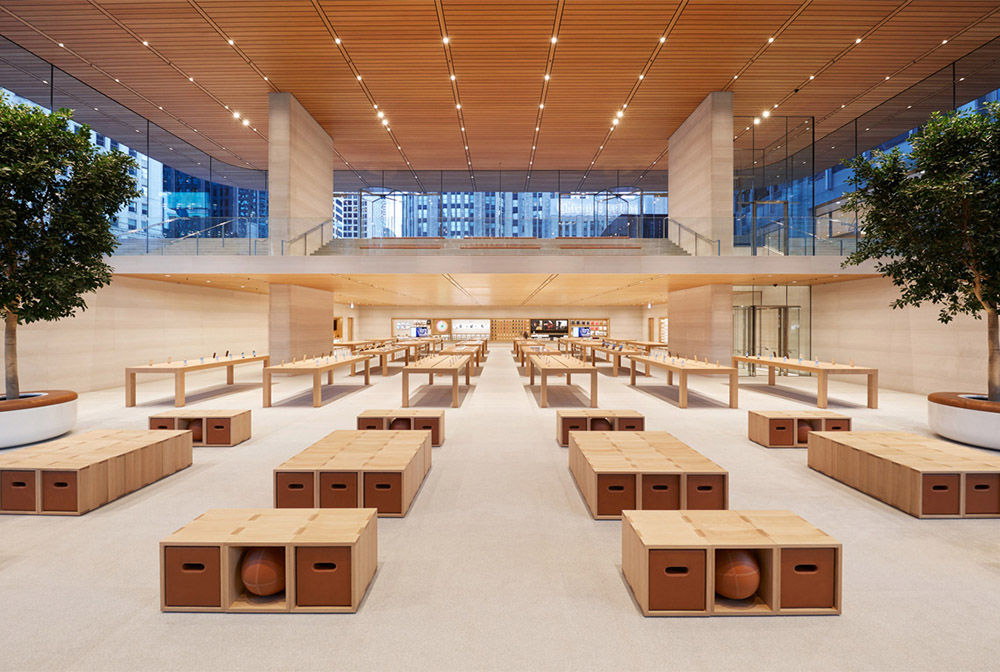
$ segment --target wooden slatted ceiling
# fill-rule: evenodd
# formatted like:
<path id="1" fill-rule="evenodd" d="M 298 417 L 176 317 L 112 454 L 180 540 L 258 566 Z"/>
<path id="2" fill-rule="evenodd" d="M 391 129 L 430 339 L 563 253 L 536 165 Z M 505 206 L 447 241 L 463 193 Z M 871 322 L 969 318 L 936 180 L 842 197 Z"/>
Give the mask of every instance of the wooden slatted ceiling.
<path id="1" fill-rule="evenodd" d="M 333 136 L 338 152 L 356 169 L 408 171 L 402 151 L 417 170 L 468 170 L 434 0 L 3 0 L 0 32 L 217 158 L 235 164 L 241 156 L 257 167 L 267 167 L 267 92 L 273 90 L 291 91 Z M 642 170 L 665 151 L 667 138 L 708 92 L 729 86 L 734 91 L 736 116 L 752 116 L 788 97 L 775 114 L 817 116 L 819 137 L 1000 34 L 1000 4 L 995 0 L 638 0 L 565 0 L 554 63 L 533 170 L 585 170 L 597 152 L 596 170 Z M 526 170 L 558 0 L 442 0 L 475 170 Z M 606 148 L 599 150 L 602 139 L 679 5 L 680 16 Z M 346 52 L 387 117 L 402 150 L 390 140 L 345 59 Z M 343 42 L 341 53 L 317 12 L 323 12 Z M 258 134 L 236 122 L 225 104 L 250 119 Z M 107 76 L 56 45 L 58 41 L 111 75 Z M 808 76 L 839 55 L 839 60 L 809 83 Z M 734 83 L 731 78 L 760 50 L 760 55 Z M 795 14 L 773 44 L 760 47 Z M 163 58 L 151 53 L 135 36 L 148 40 Z M 268 75 L 266 82 L 245 59 Z"/>
<path id="2" fill-rule="evenodd" d="M 215 274 L 127 274 L 125 276 L 214 288 L 267 294 L 270 284 L 292 284 L 334 292 L 337 301 L 362 305 L 436 306 L 450 305 L 467 306 L 564 306 L 568 308 L 588 306 L 641 306 L 648 303 L 661 304 L 665 302 L 669 291 L 712 284 L 753 285 L 813 285 L 875 277 L 871 275 L 750 275 L 704 274 L 695 275 L 609 274 L 381 274 L 346 275 L 328 274 L 263 274 L 241 275 Z"/>

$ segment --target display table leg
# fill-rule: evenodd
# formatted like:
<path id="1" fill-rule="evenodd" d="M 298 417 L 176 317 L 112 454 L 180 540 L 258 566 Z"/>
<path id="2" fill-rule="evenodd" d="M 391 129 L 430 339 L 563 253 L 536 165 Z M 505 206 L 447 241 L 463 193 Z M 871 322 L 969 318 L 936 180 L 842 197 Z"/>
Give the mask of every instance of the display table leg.
<path id="1" fill-rule="evenodd" d="M 547 401 L 547 373 L 543 370 L 540 371 L 541 385 L 541 402 L 540 406 L 544 408 L 548 406 Z"/>
<path id="2" fill-rule="evenodd" d="M 730 408 L 738 408 L 738 372 L 734 371 L 729 374 L 730 384 L 729 404 Z"/>
<path id="3" fill-rule="evenodd" d="M 773 366 L 768 366 L 768 385 L 773 386 L 776 384 L 776 368 Z"/>
<path id="4" fill-rule="evenodd" d="M 456 409 L 459 405 L 459 371 L 455 370 L 453 373 L 452 394 L 452 407 Z"/>
<path id="5" fill-rule="evenodd" d="M 673 384 L 673 371 L 669 370 L 667 372 L 667 382 L 668 386 L 672 386 Z"/>
<path id="6" fill-rule="evenodd" d="M 409 372 L 404 369 L 402 376 L 402 407 L 405 408 L 409 407 Z"/>
<path id="7" fill-rule="evenodd" d="M 874 409 L 878 409 L 878 371 L 868 374 L 868 407 Z"/>
<path id="8" fill-rule="evenodd" d="M 185 406 L 185 372 L 181 371 L 175 372 L 175 407 L 181 407 Z"/>
<path id="9" fill-rule="evenodd" d="M 634 386 L 636 383 L 636 364 L 635 360 L 630 360 L 630 385 Z"/>
<path id="10" fill-rule="evenodd" d="M 828 402 L 828 374 L 824 371 L 820 371 L 817 376 L 818 380 L 817 399 L 817 408 L 827 408 Z"/>
<path id="11" fill-rule="evenodd" d="M 263 373 L 263 397 L 262 404 L 264 408 L 271 407 L 271 387 L 272 383 L 271 378 L 271 373 L 265 369 Z"/>
<path id="12" fill-rule="evenodd" d="M 315 371 L 313 374 L 313 407 L 320 407 L 321 403 L 321 394 L 322 376 L 320 371 Z"/>
<path id="13" fill-rule="evenodd" d="M 231 364 L 226 366 L 227 372 L 227 385 L 234 385 L 234 365 Z"/>
<path id="14" fill-rule="evenodd" d="M 370 360 L 365 359 L 364 380 L 364 385 L 370 385 Z"/>
<path id="15" fill-rule="evenodd" d="M 597 374 L 596 370 L 591 372 L 591 408 L 598 408 L 598 381 Z"/>
<path id="16" fill-rule="evenodd" d="M 136 404 L 136 374 L 133 372 L 126 372 L 125 399 L 125 403 L 126 407 L 134 407 Z"/>
<path id="17" fill-rule="evenodd" d="M 688 373 L 685 371 L 679 373 L 679 379 L 678 383 L 679 391 L 679 408 L 688 408 Z"/>

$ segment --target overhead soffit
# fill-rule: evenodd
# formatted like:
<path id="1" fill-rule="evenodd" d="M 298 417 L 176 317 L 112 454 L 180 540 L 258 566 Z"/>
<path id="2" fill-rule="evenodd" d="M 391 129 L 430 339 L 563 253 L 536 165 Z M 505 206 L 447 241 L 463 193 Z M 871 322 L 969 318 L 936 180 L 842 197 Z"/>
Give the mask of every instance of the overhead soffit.
<path id="1" fill-rule="evenodd" d="M 552 306 L 579 307 L 602 306 L 637 306 L 666 303 L 669 291 L 708 285 L 800 285 L 807 286 L 875 277 L 871 275 L 761 274 L 699 274 L 695 275 L 653 274 L 507 274 L 476 273 L 472 274 L 195 274 L 122 274 L 122 276 L 212 288 L 267 294 L 271 284 L 290 284 L 333 292 L 338 302 L 369 306 L 505 306 L 509 307 Z"/>
<path id="2" fill-rule="evenodd" d="M 370 0 L 2 0 L 0 33 L 216 158 L 234 164 L 267 167 L 267 93 L 291 91 L 334 138 L 340 168 L 361 171 L 470 171 L 519 171 L 519 176 L 542 170 L 574 170 L 580 187 L 587 170 L 641 172 L 663 166 L 668 137 L 710 90 L 733 90 L 736 116 L 746 121 L 768 108 L 783 116 L 815 116 L 818 138 L 895 95 L 1000 34 L 1000 5 L 994 0 L 633 0 L 627 3 L 602 0 Z M 391 133 L 376 119 L 373 102 L 388 115 Z M 611 121 L 627 102 L 624 118 L 612 133 Z"/>

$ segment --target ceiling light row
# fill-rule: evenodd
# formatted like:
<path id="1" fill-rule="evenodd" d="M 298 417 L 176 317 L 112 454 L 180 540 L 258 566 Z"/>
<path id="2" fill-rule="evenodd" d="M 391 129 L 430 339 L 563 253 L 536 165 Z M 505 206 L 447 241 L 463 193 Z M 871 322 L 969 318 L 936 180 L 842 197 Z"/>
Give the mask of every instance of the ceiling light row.
<path id="1" fill-rule="evenodd" d="M 539 98 L 538 110 L 536 114 L 536 122 L 532 137 L 528 168 L 526 174 L 525 190 L 527 190 L 531 176 L 537 144 L 538 144 L 549 84 L 551 77 L 558 40 L 558 35 L 553 35 L 550 39 L 550 43 L 545 64 L 542 87 Z M 561 13 L 558 9 L 555 21 L 556 29 L 561 22 Z"/>
<path id="2" fill-rule="evenodd" d="M 457 82 L 457 75 L 451 50 L 451 39 L 446 30 L 446 23 L 443 14 L 443 8 L 439 3 L 435 3 L 442 32 L 441 37 L 452 90 L 458 124 L 464 153 L 474 191 L 475 176 L 472 164 L 468 138 L 465 126 L 459 88 Z"/>

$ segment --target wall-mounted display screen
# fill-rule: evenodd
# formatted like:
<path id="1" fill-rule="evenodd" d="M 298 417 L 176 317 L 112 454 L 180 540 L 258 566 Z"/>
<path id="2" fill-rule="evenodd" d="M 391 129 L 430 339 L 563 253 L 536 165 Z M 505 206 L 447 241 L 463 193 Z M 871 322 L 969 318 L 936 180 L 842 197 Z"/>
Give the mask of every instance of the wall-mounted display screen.
<path id="1" fill-rule="evenodd" d="M 426 337 L 430 335 L 430 331 L 429 327 L 423 326 L 418 327 L 412 327 L 410 330 L 410 336 L 415 338 L 420 337 Z"/>
<path id="2" fill-rule="evenodd" d="M 531 319 L 531 329 L 532 333 L 545 334 L 568 334 L 568 320 L 562 319 Z"/>
<path id="3" fill-rule="evenodd" d="M 571 335 L 575 337 L 589 337 L 591 332 L 590 327 L 572 327 L 571 331 Z"/>

